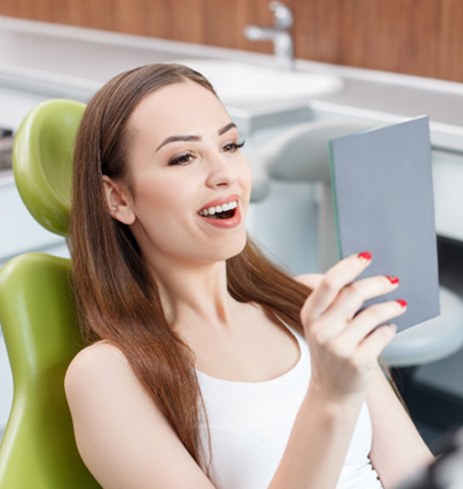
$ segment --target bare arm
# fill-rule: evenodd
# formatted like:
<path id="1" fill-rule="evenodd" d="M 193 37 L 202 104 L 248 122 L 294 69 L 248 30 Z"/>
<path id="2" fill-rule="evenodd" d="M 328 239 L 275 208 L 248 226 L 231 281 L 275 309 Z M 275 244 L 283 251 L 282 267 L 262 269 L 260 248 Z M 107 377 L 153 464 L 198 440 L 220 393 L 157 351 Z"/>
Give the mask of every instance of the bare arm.
<path id="1" fill-rule="evenodd" d="M 104 489 L 159 489 L 182 488 L 213 489 L 213 485 L 188 453 L 136 377 L 125 358 L 119 350 L 107 344 L 99 343 L 84 350 L 74 359 L 67 373 L 65 383 L 66 393 L 71 410 L 77 444 L 83 460 L 94 476 Z"/>
<path id="2" fill-rule="evenodd" d="M 367 402 L 372 422 L 373 436 L 372 450 L 370 456 L 373 465 L 377 471 L 385 488 L 395 487 L 401 481 L 419 468 L 432 462 L 433 456 L 421 437 L 401 402 L 398 398 L 380 367 L 378 366 L 375 371 L 367 396 Z M 324 275 L 311 274 L 298 277 L 299 280 L 313 289 L 319 286 Z"/>
<path id="3" fill-rule="evenodd" d="M 373 441 L 371 453 L 371 460 L 379 475 L 385 488 L 391 488 L 422 466 L 433 461 L 433 456 L 419 434 L 410 418 L 382 372 L 378 366 L 367 399 L 367 401 L 372 421 L 373 433 Z"/>
<path id="4" fill-rule="evenodd" d="M 301 318 L 311 354 L 312 375 L 308 392 L 296 419 L 288 445 L 272 484 L 270 488 L 290 487 L 296 489 L 335 489 L 362 404 L 365 399 L 376 369 L 378 356 L 394 335 L 395 329 L 388 327 L 375 328 L 379 325 L 401 314 L 404 310 L 395 300 L 375 305 L 357 313 L 364 301 L 391 291 L 397 286 L 385 277 L 374 277 L 353 282 L 369 263 L 356 256 L 351 256 L 337 264 L 323 276 L 305 276 L 300 279 L 313 289 L 301 312 Z"/>

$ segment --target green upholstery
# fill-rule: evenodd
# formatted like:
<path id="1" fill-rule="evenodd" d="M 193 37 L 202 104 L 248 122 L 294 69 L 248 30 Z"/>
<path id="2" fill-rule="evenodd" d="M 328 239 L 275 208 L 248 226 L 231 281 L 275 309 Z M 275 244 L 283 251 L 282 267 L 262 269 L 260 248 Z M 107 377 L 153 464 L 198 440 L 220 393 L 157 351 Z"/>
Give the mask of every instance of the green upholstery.
<path id="1" fill-rule="evenodd" d="M 14 393 L 12 409 L 0 446 L 0 489 L 91 489 L 100 487 L 83 465 L 75 444 L 69 410 L 66 402 L 63 384 L 65 372 L 70 361 L 82 346 L 70 284 L 70 260 L 41 253 L 28 253 L 13 258 L 0 269 L 0 318 L 13 376 Z M 46 228 L 65 236 L 67 232 L 70 202 L 71 156 L 76 133 L 85 105 L 66 100 L 52 100 L 42 104 L 28 114 L 15 136 L 13 158 L 15 179 L 23 200 L 33 216 Z"/>
<path id="2" fill-rule="evenodd" d="M 14 378 L 14 394 L 13 405 L 0 450 L 0 489 L 16 488 L 53 489 L 89 488 L 99 487 L 93 480 L 77 454 L 70 417 L 63 389 L 64 374 L 68 364 L 81 346 L 73 301 L 70 291 L 70 260 L 39 253 L 29 253 L 13 258 L 2 268 L 0 275 L 0 318 Z"/>
<path id="3" fill-rule="evenodd" d="M 28 114 L 20 126 L 15 136 L 15 141 L 13 149 L 14 175 L 19 192 L 28 210 L 41 225 L 50 231 L 63 236 L 67 235 L 69 218 L 72 164 L 72 152 L 77 130 L 85 108 L 84 104 L 64 99 L 48 100 L 39 105 Z"/>

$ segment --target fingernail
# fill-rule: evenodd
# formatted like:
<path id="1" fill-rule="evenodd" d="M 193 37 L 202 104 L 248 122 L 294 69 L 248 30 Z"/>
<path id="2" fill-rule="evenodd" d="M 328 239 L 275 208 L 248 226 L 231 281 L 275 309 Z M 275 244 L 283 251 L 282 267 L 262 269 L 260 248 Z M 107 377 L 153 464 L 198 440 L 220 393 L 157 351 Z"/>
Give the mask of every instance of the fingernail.
<path id="1" fill-rule="evenodd" d="M 404 308 L 407 307 L 408 304 L 406 300 L 402 299 L 397 299 L 396 301 L 400 306 Z"/>
<path id="2" fill-rule="evenodd" d="M 399 282 L 399 278 L 395 276 L 386 275 L 386 277 L 392 285 L 393 284 L 398 284 Z"/>
<path id="3" fill-rule="evenodd" d="M 364 252 L 358 253 L 357 257 L 364 261 L 371 261 L 372 257 L 372 255 L 371 253 L 367 251 L 362 251 Z"/>

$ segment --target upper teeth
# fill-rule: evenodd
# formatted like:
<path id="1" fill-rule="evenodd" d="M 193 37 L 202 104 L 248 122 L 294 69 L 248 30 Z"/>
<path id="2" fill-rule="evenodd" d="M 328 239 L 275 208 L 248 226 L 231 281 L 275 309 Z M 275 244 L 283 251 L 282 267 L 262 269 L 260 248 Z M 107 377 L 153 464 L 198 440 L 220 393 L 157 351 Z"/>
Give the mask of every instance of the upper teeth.
<path id="1" fill-rule="evenodd" d="M 235 201 L 231 201 L 233 202 L 226 203 L 222 205 L 214 206 L 207 208 L 203 209 L 199 211 L 199 215 L 204 216 L 213 215 L 219 213 L 228 211 L 237 208 L 239 202 Z"/>

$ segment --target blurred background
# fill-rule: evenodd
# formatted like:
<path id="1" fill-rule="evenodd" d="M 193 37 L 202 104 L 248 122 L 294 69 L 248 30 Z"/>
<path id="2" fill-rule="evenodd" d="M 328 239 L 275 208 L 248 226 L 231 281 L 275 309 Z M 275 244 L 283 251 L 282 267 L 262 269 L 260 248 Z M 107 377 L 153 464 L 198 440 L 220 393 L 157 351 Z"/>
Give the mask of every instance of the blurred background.
<path id="1" fill-rule="evenodd" d="M 297 58 L 336 64 L 458 81 L 463 81 L 463 65 L 461 61 L 463 41 L 463 3 L 458 0 L 289 0 L 284 3 L 292 10 L 294 19 L 293 33 L 295 53 Z M 246 24 L 271 25 L 274 19 L 265 0 L 100 0 L 96 2 L 91 0 L 1 0 L 0 15 L 106 30 L 212 46 L 272 53 L 271 43 L 258 43 L 247 40 L 242 34 Z"/>

